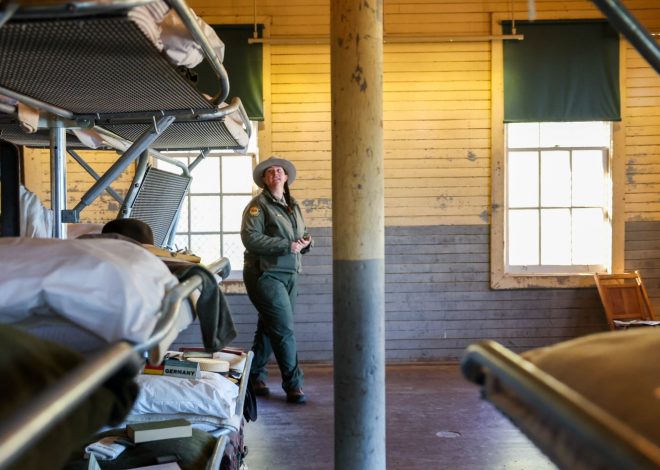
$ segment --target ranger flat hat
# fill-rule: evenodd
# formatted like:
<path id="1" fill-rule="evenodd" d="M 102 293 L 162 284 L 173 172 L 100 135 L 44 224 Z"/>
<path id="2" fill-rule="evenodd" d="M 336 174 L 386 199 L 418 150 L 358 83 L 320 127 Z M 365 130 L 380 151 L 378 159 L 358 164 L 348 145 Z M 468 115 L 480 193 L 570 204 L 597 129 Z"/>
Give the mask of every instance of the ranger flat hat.
<path id="1" fill-rule="evenodd" d="M 277 156 L 271 156 L 271 157 L 259 163 L 253 171 L 253 180 L 258 187 L 262 188 L 264 187 L 263 174 L 267 169 L 273 166 L 279 166 L 284 169 L 288 176 L 288 184 L 291 185 L 296 178 L 296 167 L 289 161 Z"/>

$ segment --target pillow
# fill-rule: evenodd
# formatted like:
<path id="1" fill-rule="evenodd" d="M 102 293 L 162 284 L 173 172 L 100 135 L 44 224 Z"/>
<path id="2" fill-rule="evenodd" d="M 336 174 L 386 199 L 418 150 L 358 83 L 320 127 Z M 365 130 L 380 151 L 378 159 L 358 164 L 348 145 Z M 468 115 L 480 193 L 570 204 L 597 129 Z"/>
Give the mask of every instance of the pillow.
<path id="1" fill-rule="evenodd" d="M 25 319 L 33 312 L 53 312 L 97 334 L 109 342 L 125 339 L 137 343 L 143 343 L 148 339 L 159 317 L 162 300 L 167 290 L 179 283 L 159 259 L 140 246 L 121 240 L 108 239 L 74 240 L 19 238 L 0 238 L 0 258 L 2 266 L 0 270 L 0 322 L 9 323 Z"/>
<path id="2" fill-rule="evenodd" d="M 239 391 L 238 386 L 218 373 L 200 371 L 200 379 L 189 379 L 166 376 L 158 376 L 142 374 L 135 379 L 141 390 L 130 414 L 133 419 L 137 415 L 160 414 L 185 414 L 206 416 L 224 419 L 231 417 L 234 413 Z"/>

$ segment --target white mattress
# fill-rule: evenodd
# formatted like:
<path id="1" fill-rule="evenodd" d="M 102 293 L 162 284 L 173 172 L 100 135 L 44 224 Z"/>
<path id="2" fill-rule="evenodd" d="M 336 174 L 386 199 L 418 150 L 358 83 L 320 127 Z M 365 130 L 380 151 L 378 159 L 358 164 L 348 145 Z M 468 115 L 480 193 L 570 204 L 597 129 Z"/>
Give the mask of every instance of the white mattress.
<path id="1" fill-rule="evenodd" d="M 110 239 L 68 240 L 21 238 L 0 238 L 0 258 L 2 262 L 0 273 L 0 323 L 26 322 L 35 315 L 52 315 L 60 317 L 108 342 L 127 340 L 137 344 L 143 343 L 148 339 L 161 315 L 162 300 L 168 290 L 179 283 L 159 259 L 138 245 L 126 241 Z M 179 321 L 188 321 L 185 316 Z"/>

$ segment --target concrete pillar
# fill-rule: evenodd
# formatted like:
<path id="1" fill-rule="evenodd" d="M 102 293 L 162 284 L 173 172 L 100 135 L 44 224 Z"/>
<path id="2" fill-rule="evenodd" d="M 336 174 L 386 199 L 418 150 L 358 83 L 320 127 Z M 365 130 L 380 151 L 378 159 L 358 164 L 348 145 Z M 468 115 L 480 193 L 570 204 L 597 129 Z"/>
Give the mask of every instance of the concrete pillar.
<path id="1" fill-rule="evenodd" d="M 386 468 L 385 434 L 384 272 L 384 203 L 382 74 L 383 66 L 383 0 L 369 1 L 332 0 L 331 6 L 332 171 L 333 223 L 333 308 L 335 427 L 335 469 L 382 470 Z"/>

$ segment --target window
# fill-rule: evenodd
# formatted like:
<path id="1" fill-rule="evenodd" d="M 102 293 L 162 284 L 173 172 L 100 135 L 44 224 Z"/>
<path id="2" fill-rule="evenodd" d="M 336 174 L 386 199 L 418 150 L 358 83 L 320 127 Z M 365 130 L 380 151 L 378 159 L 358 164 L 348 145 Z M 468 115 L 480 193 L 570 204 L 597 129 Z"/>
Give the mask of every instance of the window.
<path id="1" fill-rule="evenodd" d="M 231 278 L 239 278 L 242 270 L 244 249 L 240 237 L 240 229 L 243 210 L 252 197 L 253 184 L 252 179 L 253 157 L 249 155 L 230 155 L 211 152 L 192 171 L 193 178 L 190 189 L 183 202 L 175 237 L 175 248 L 180 249 L 187 248 L 202 258 L 203 263 L 213 262 L 221 257 L 229 258 L 232 269 Z M 189 165 L 197 157 L 198 153 L 185 152 L 181 153 L 169 153 L 168 156 Z M 173 165 L 159 160 L 157 164 L 158 168 L 174 171 L 181 171 Z"/>
<path id="2" fill-rule="evenodd" d="M 516 31 L 525 37 L 520 41 L 493 41 L 492 46 L 491 76 L 492 82 L 491 133 L 492 155 L 490 230 L 490 287 L 496 289 L 535 288 L 569 288 L 593 286 L 593 271 L 623 270 L 624 246 L 625 136 L 621 122 L 620 102 L 621 72 L 625 67 L 624 47 L 613 29 L 601 20 L 559 20 L 540 18 L 534 22 L 516 22 Z M 513 23 L 504 15 L 494 15 L 493 22 L 502 24 L 504 34 L 513 32 Z"/>
<path id="3" fill-rule="evenodd" d="M 506 271 L 510 273 L 590 273 L 607 270 L 611 264 L 611 207 L 609 160 L 611 149 L 611 124 L 607 122 L 565 122 L 561 123 L 507 123 L 506 182 Z"/>

